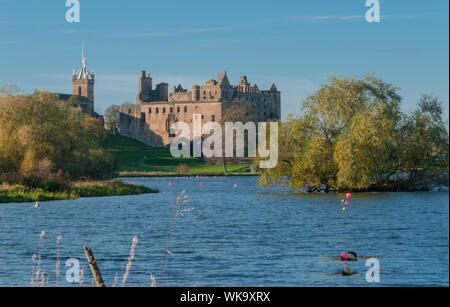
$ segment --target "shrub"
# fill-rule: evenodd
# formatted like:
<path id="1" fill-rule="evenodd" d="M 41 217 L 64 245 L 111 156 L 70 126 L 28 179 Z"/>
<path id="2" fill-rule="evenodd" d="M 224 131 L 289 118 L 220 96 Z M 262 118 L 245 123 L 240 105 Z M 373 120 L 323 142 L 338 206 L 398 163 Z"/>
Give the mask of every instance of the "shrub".
<path id="1" fill-rule="evenodd" d="M 189 172 L 189 166 L 186 164 L 180 164 L 178 167 L 178 173 L 183 174 L 185 174 Z"/>

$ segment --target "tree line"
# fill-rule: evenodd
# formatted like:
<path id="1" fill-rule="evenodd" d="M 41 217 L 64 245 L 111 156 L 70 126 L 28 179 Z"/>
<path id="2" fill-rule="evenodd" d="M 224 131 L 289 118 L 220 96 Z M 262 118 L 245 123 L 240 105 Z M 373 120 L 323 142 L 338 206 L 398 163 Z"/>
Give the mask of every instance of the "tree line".
<path id="1" fill-rule="evenodd" d="M 289 116 L 288 120 L 280 125 L 279 148 L 279 162 L 277 168 L 261 171 L 260 185 L 267 186 L 281 183 L 290 185 L 294 189 L 305 188 L 309 191 L 336 189 L 358 191 L 377 190 L 402 191 L 423 189 L 432 184 L 448 184 L 448 150 L 449 142 L 448 125 L 443 116 L 442 103 L 432 95 L 423 95 L 413 110 L 403 112 L 401 108 L 402 99 L 398 92 L 398 88 L 370 74 L 359 80 L 332 77 L 316 92 L 303 101 L 300 114 Z"/>

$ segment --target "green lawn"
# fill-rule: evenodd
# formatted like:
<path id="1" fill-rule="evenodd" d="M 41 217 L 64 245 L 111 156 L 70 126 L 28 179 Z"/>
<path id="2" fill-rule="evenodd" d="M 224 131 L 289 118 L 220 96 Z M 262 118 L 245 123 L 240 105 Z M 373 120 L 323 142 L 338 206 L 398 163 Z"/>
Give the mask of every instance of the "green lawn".
<path id="1" fill-rule="evenodd" d="M 178 169 L 179 165 L 184 164 L 188 165 L 189 169 L 188 174 L 205 174 L 223 174 L 223 165 L 210 164 L 199 158 L 176 158 L 172 157 L 169 148 L 151 147 L 131 138 L 120 136 L 111 136 L 109 135 L 105 143 L 107 150 L 115 155 L 119 163 L 119 171 L 124 175 L 124 173 L 157 173 L 174 174 L 178 173 Z M 228 164 L 227 169 L 230 174 L 248 174 L 250 162 L 243 162 L 238 164 Z"/>

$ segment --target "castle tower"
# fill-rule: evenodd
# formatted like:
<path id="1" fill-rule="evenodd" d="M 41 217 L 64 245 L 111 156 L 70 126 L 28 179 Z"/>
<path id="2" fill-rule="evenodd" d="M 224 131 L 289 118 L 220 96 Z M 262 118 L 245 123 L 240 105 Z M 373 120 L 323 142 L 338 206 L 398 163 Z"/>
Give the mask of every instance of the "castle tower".
<path id="1" fill-rule="evenodd" d="M 141 101 L 150 101 L 152 97 L 152 79 L 150 75 L 151 74 L 146 74 L 146 71 L 142 71 L 139 80 L 139 87 L 138 102 Z"/>
<path id="2" fill-rule="evenodd" d="M 84 55 L 84 43 L 82 43 L 82 48 L 81 67 L 76 74 L 75 70 L 72 76 L 73 90 L 73 95 L 81 96 L 87 98 L 91 104 L 92 112 L 94 109 L 94 87 L 95 79 L 94 74 L 89 72 L 86 65 L 87 61 Z"/>

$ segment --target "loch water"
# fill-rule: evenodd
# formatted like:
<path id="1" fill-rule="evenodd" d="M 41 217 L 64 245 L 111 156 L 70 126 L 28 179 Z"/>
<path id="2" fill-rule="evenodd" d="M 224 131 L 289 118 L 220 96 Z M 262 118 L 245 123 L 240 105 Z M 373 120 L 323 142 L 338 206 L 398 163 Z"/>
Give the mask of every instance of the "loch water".
<path id="1" fill-rule="evenodd" d="M 82 247 L 86 245 L 92 248 L 107 286 L 111 286 L 117 272 L 120 285 L 127 264 L 133 237 L 139 237 L 126 286 L 150 286 L 150 273 L 159 278 L 173 217 L 171 204 L 184 189 L 189 201 L 184 207 L 195 209 L 177 217 L 162 280 L 160 286 L 413 286 L 449 286 L 449 191 L 402 193 L 355 193 L 350 201 L 349 210 L 343 212 L 341 201 L 344 195 L 335 193 L 295 194 L 283 188 L 263 189 L 257 186 L 257 177 L 204 177 L 199 178 L 131 178 L 125 180 L 159 189 L 159 194 L 117 197 L 89 198 L 67 201 L 46 202 L 36 209 L 32 203 L 0 205 L 0 286 L 30 286 L 33 269 L 32 255 L 39 252 L 39 235 L 45 230 L 40 249 L 41 261 L 49 286 L 56 286 L 57 238 L 61 234 L 59 286 L 80 286 L 80 283 L 69 283 L 66 279 L 67 259 L 77 259 L 84 271 L 83 286 L 91 286 L 92 278 Z M 376 258 L 380 266 L 380 283 L 368 283 L 366 279 L 366 258 Z M 343 251 L 354 251 L 362 258 L 358 261 L 344 264 L 336 258 Z M 345 265 L 356 274 L 345 277 L 339 274 Z"/>

